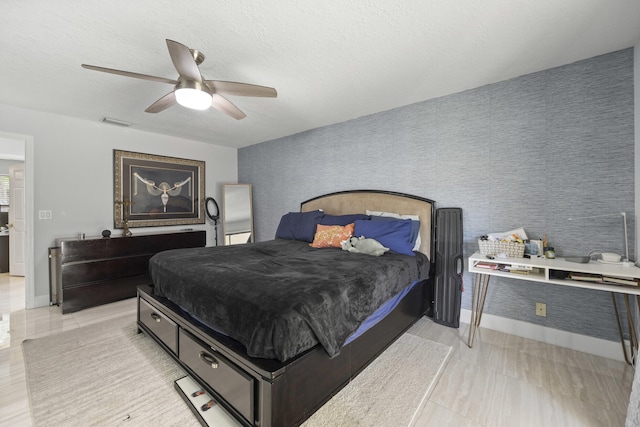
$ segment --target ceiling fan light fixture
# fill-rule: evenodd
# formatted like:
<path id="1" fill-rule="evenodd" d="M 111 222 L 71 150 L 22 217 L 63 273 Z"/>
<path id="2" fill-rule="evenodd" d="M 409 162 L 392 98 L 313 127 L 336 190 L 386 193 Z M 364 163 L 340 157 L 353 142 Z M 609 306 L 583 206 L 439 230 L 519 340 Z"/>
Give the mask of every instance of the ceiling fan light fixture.
<path id="1" fill-rule="evenodd" d="M 246 115 L 235 105 L 224 97 L 225 95 L 259 97 L 277 97 L 277 91 L 273 88 L 245 83 L 215 80 L 204 80 L 198 66 L 204 61 L 204 55 L 199 51 L 172 40 L 166 40 L 168 50 L 175 69 L 178 73 L 178 79 L 173 79 L 85 64 L 81 64 L 82 68 L 123 76 L 173 85 L 174 89 L 157 100 L 144 110 L 147 113 L 159 113 L 177 104 L 190 109 L 205 110 L 211 107 L 237 120 L 245 119 Z M 112 123 L 124 126 L 129 125 L 124 123 L 117 123 L 105 120 L 106 123 Z"/>
<path id="2" fill-rule="evenodd" d="M 199 110 L 205 110 L 211 107 L 212 103 L 212 96 L 210 92 L 206 90 L 204 85 L 194 81 L 180 82 L 176 87 L 175 92 L 175 96 L 177 103 L 187 108 Z"/>
<path id="3" fill-rule="evenodd" d="M 197 89 L 187 88 L 183 88 L 181 89 L 176 89 L 175 94 L 177 103 L 187 108 L 199 110 L 205 110 L 211 107 L 212 99 L 211 95 L 203 91 Z"/>

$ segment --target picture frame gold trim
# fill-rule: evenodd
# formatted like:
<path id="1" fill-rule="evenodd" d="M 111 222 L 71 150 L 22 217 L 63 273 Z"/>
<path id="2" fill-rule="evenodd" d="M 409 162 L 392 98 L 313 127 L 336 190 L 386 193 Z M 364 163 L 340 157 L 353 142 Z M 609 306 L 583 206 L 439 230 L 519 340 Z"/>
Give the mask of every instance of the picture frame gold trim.
<path id="1" fill-rule="evenodd" d="M 201 161 L 120 150 L 114 148 L 114 228 L 119 229 L 125 228 L 125 221 L 128 228 L 180 225 L 205 224 L 204 208 L 205 192 L 205 162 Z"/>

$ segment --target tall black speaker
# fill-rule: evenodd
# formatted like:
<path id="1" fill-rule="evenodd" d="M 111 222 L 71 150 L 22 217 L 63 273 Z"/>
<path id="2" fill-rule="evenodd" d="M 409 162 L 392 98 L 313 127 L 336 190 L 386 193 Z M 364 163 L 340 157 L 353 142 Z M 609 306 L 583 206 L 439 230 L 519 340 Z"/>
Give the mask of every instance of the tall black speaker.
<path id="1" fill-rule="evenodd" d="M 463 288 L 462 278 L 463 268 L 463 237 L 462 208 L 441 208 L 436 210 L 436 269 L 434 283 L 434 312 L 433 319 L 437 323 L 452 327 L 459 327 L 461 304 L 461 299 Z"/>

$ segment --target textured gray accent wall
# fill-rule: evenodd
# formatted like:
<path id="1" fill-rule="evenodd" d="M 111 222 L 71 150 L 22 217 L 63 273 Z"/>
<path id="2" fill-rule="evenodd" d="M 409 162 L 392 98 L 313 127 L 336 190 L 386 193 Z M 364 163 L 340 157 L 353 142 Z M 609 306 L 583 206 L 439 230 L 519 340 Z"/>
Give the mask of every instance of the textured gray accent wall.
<path id="1" fill-rule="evenodd" d="M 623 231 L 620 212 L 629 212 L 631 258 L 635 260 L 634 201 L 634 103 L 633 49 L 627 49 L 572 64 L 395 109 L 240 149 L 238 155 L 239 182 L 253 184 L 256 236 L 259 241 L 273 238 L 281 216 L 288 211 L 297 211 L 301 201 L 329 192 L 354 189 L 377 189 L 398 191 L 434 199 L 440 207 L 461 207 L 463 212 L 466 257 L 477 250 L 476 238 L 484 234 L 523 226 L 532 239 L 546 235 L 559 256 L 583 254 L 595 249 L 623 253 Z M 588 291 L 507 279 L 494 279 L 491 286 L 484 312 L 568 331 L 613 340 L 618 338 L 609 292 Z M 465 273 L 464 308 L 470 309 L 472 274 Z M 546 302 L 547 318 L 535 317 L 535 302 Z M 571 221 L 567 218 L 607 214 L 614 216 Z"/>

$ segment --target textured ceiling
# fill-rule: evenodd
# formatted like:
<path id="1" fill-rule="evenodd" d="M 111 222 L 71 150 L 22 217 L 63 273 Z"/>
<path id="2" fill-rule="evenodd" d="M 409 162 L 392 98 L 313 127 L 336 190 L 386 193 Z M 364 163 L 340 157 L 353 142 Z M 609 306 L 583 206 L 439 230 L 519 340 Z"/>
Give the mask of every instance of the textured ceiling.
<path id="1" fill-rule="evenodd" d="M 97 121 L 106 116 L 131 122 L 136 129 L 193 139 L 229 147 L 241 147 L 487 84 L 633 46 L 640 38 L 640 0 L 421 0 L 317 1 L 113 0 L 53 1 L 47 0 L 3 1 L 0 10 L 0 103 Z M 213 109 L 202 112 L 176 106 L 157 114 L 144 113 L 144 109 L 173 88 L 169 84 L 146 81 L 82 69 L 82 63 L 175 79 L 177 75 L 165 46 L 167 37 L 203 52 L 207 58 L 199 68 L 206 79 L 238 81 L 276 87 L 279 98 L 227 97 L 248 115 L 239 122 Z"/>

